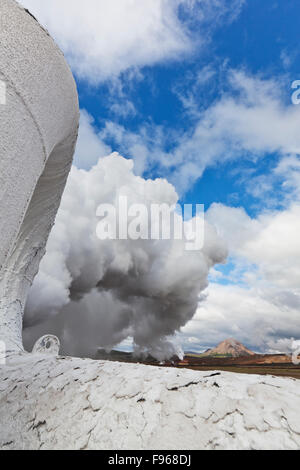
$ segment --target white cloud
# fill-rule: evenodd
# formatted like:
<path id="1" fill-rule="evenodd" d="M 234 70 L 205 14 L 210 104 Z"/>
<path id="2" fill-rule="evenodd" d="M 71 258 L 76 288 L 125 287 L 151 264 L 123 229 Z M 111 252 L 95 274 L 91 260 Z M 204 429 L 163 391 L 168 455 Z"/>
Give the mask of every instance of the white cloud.
<path id="1" fill-rule="evenodd" d="M 284 102 L 282 89 L 280 81 L 268 80 L 250 76 L 242 71 L 229 71 L 228 76 L 229 91 L 223 94 L 220 99 L 211 105 L 205 110 L 196 112 L 194 104 L 192 109 L 194 124 L 191 129 L 184 133 L 151 124 L 147 125 L 143 124 L 137 132 L 128 132 L 125 127 L 113 122 L 107 122 L 100 133 L 103 140 L 114 139 L 124 155 L 132 157 L 136 160 L 139 171 L 150 170 L 154 168 L 176 185 L 176 189 L 181 193 L 189 189 L 196 180 L 201 177 L 207 167 L 222 163 L 247 157 L 254 161 L 269 154 L 278 153 L 283 157 L 300 154 L 300 135 L 299 131 L 300 113 L 300 107 Z M 165 151 L 171 143 L 173 151 Z"/>
<path id="2" fill-rule="evenodd" d="M 300 137 L 298 129 L 300 114 L 300 108 L 291 104 L 287 105 L 283 103 L 281 86 L 274 80 L 264 80 L 246 75 L 244 72 L 237 71 L 230 74 L 230 82 L 233 91 L 238 93 L 237 97 L 225 94 L 223 98 L 205 113 L 201 128 L 211 128 L 213 137 L 221 141 L 225 144 L 230 144 L 235 151 L 241 151 L 245 150 L 254 153 L 266 153 L 279 152 L 283 154 L 292 153 L 300 153 Z"/>
<path id="3" fill-rule="evenodd" d="M 231 255 L 244 258 L 249 262 L 258 266 L 260 277 L 282 289 L 286 288 L 300 293 L 299 281 L 300 277 L 300 246 L 299 242 L 300 224 L 300 204 L 294 203 L 287 210 L 264 212 L 255 219 L 251 219 L 246 213 L 244 209 L 227 207 L 221 204 L 213 204 L 209 210 L 207 216 L 208 220 L 216 226 L 219 234 L 227 241 Z"/>
<path id="4" fill-rule="evenodd" d="M 219 235 L 225 239 L 229 248 L 231 264 L 226 274 L 215 276 L 207 291 L 208 295 L 205 302 L 201 304 L 195 317 L 184 329 L 184 338 L 198 335 L 199 343 L 203 348 L 213 345 L 228 337 L 235 337 L 255 349 L 263 351 L 291 351 L 292 338 L 300 339 L 300 288 L 299 284 L 300 274 L 300 246 L 299 242 L 300 220 L 300 205 L 296 201 L 284 210 L 263 212 L 256 218 L 250 218 L 244 209 L 228 207 L 221 204 L 213 204 L 207 214 L 207 220 L 215 226 Z"/>
<path id="5" fill-rule="evenodd" d="M 147 126 L 141 127 L 139 133 L 131 132 L 125 129 L 125 127 L 116 123 L 111 121 L 107 121 L 103 129 L 100 131 L 99 136 L 104 142 L 112 138 L 120 148 L 126 151 L 126 157 L 132 158 L 135 163 L 135 169 L 137 173 L 141 175 L 148 170 L 159 160 L 163 159 L 164 151 L 163 153 L 164 140 L 163 129 L 157 126 Z"/>
<path id="6" fill-rule="evenodd" d="M 280 303 L 276 304 L 273 298 L 265 297 L 263 292 L 256 288 L 244 288 L 239 286 L 211 284 L 206 291 L 207 299 L 201 303 L 194 318 L 183 328 L 180 336 L 186 350 L 203 350 L 215 345 L 227 338 L 233 337 L 243 342 L 255 351 L 270 352 L 275 350 L 281 352 L 291 352 L 292 338 L 300 339 L 299 304 L 285 309 Z M 194 338 L 193 345 L 189 344 L 191 336 Z"/>
<path id="7" fill-rule="evenodd" d="M 300 288 L 299 284 L 300 274 L 300 245 L 299 241 L 300 225 L 300 205 L 293 205 L 287 210 L 276 213 L 264 215 L 260 216 L 259 221 L 261 228 L 256 237 L 248 240 L 243 248 L 245 255 L 253 262 L 260 265 L 266 279 L 280 287 L 298 290 L 300 295 Z"/>
<path id="8" fill-rule="evenodd" d="M 295 200 L 300 200 L 300 155 L 290 155 L 281 159 L 278 165 L 274 170 L 274 178 L 280 179 L 281 185 L 281 190 L 280 194 L 288 201 Z"/>
<path id="9" fill-rule="evenodd" d="M 116 116 L 124 118 L 125 117 L 129 116 L 133 116 L 136 114 L 136 110 L 134 104 L 130 101 L 126 99 L 121 102 L 115 102 L 111 105 L 110 109 Z"/>
<path id="10" fill-rule="evenodd" d="M 89 169 L 98 162 L 99 158 L 107 155 L 111 153 L 111 148 L 102 141 L 96 130 L 94 126 L 94 120 L 90 114 L 85 110 L 81 110 L 80 123 L 78 139 L 76 147 L 76 151 L 74 157 L 74 163 L 78 168 Z"/>
<path id="11" fill-rule="evenodd" d="M 231 0 L 225 4 L 219 0 L 93 0 L 86 0 L 84 4 L 79 0 L 19 0 L 24 6 L 30 10 L 49 31 L 57 41 L 64 51 L 71 65 L 78 76 L 96 84 L 107 79 L 117 78 L 121 73 L 131 69 L 179 58 L 192 52 L 195 46 L 208 39 L 207 23 L 212 29 L 222 20 L 232 21 L 239 13 L 244 0 Z M 190 26 L 197 21 L 197 34 L 191 35 Z M 179 18 L 179 9 L 185 11 L 185 23 Z M 205 30 L 201 32 L 201 24 Z"/>
<path id="12" fill-rule="evenodd" d="M 49 30 L 66 54 L 75 72 L 81 77 L 95 83 L 111 78 L 117 77 L 129 68 L 140 67 L 169 59 L 173 59 L 191 50 L 192 44 L 188 33 L 177 17 L 178 0 L 88 0 L 83 4 L 81 0 L 22 0 L 21 3 L 28 8 Z"/>

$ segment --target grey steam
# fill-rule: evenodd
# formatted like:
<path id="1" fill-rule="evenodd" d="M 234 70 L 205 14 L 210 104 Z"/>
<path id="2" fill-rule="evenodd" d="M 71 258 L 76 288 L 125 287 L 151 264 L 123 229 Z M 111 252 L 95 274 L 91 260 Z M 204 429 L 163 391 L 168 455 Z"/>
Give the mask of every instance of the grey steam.
<path id="1" fill-rule="evenodd" d="M 173 186 L 163 179 L 146 180 L 133 173 L 133 162 L 115 153 L 102 159 L 89 171 L 72 168 L 56 221 L 47 245 L 47 250 L 31 290 L 27 304 L 24 321 L 24 342 L 28 349 L 41 334 L 54 333 L 61 339 L 63 353 L 69 355 L 95 357 L 98 348 L 111 349 L 128 338 L 132 338 L 136 354 L 150 354 L 160 360 L 170 358 L 173 354 L 181 355 L 181 349 L 174 339 L 174 335 L 192 318 L 197 308 L 201 292 L 207 287 L 207 279 L 210 268 L 217 263 L 223 262 L 227 254 L 225 247 L 212 226 L 205 222 L 204 245 L 202 251 L 186 251 L 184 240 L 100 240 L 95 232 L 99 219 L 96 215 L 97 207 L 104 203 L 116 205 L 121 191 L 125 188 L 130 203 L 142 203 L 149 207 L 151 203 L 175 205 L 178 197 Z"/>

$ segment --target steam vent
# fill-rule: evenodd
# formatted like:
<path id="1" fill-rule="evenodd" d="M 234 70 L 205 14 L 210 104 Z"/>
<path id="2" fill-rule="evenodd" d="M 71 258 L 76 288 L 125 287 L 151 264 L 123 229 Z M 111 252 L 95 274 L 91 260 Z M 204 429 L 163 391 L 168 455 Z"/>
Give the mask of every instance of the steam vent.
<path id="1" fill-rule="evenodd" d="M 300 448 L 300 392 L 297 380 L 220 372 L 199 372 L 141 365 L 58 357 L 59 343 L 56 337 L 42 337 L 31 353 L 24 351 L 22 343 L 22 319 L 28 291 L 37 272 L 56 213 L 71 165 L 77 136 L 79 112 L 75 82 L 63 55 L 48 34 L 33 17 L 13 0 L 0 0 L 0 81 L 5 84 L 5 97 L 0 107 L 0 340 L 6 352 L 0 359 L 0 449 L 225 449 Z"/>

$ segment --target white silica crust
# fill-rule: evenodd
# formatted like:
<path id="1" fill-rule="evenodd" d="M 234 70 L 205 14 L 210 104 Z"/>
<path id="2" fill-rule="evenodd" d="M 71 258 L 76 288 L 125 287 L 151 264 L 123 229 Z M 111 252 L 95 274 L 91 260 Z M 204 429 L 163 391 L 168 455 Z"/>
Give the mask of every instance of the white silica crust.
<path id="1" fill-rule="evenodd" d="M 32 353 L 35 354 L 45 354 L 54 356 L 58 356 L 59 354 L 60 347 L 60 343 L 59 339 L 55 336 L 51 335 L 45 335 L 37 341 L 36 342 L 33 348 Z"/>
<path id="2" fill-rule="evenodd" d="M 0 105 L 0 341 L 5 341 L 8 350 L 22 350 L 22 318 L 27 295 L 42 258 L 49 233 L 52 227 L 72 161 L 77 135 L 79 113 L 77 92 L 75 82 L 63 55 L 48 34 L 35 19 L 13 0 L 0 0 L 0 80 L 5 83 L 5 104 Z"/>
<path id="3" fill-rule="evenodd" d="M 162 368 L 133 364 L 94 361 L 71 358 L 57 358 L 43 355 L 21 354 L 9 359 L 6 366 L 0 366 L 0 449 L 163 449 L 300 449 L 300 392 L 299 381 L 293 379 L 264 376 L 211 372 L 198 372 L 173 368 Z"/>

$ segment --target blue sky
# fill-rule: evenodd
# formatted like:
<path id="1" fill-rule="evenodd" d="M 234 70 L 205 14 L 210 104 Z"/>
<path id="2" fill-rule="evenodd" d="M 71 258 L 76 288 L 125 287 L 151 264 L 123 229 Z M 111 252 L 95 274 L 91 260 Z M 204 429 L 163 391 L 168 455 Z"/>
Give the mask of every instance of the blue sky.
<path id="1" fill-rule="evenodd" d="M 135 173 L 148 179 L 165 178 L 174 185 L 181 203 L 205 203 L 208 219 L 227 242 L 229 249 L 229 264 L 212 269 L 206 302 L 200 302 L 195 318 L 179 333 L 186 349 L 204 349 L 229 336 L 235 336 L 248 346 L 261 351 L 288 350 L 293 338 L 300 339 L 300 274 L 299 267 L 300 253 L 297 235 L 300 193 L 300 108 L 291 103 L 293 81 L 300 79 L 300 52 L 298 43 L 300 2 L 293 0 L 173 0 L 156 0 L 152 4 L 146 1 L 132 11 L 116 0 L 109 6 L 103 4 L 101 20 L 96 14 L 100 7 L 94 0 L 88 0 L 82 16 L 76 2 L 70 16 L 67 9 L 68 0 L 45 2 L 22 0 L 49 30 L 63 49 L 76 78 L 82 114 L 78 145 L 74 165 L 87 171 L 102 157 L 114 151 L 135 162 Z"/>
<path id="2" fill-rule="evenodd" d="M 94 128 L 101 131 L 108 120 L 125 127 L 126 132 L 139 133 L 141 126 L 157 127 L 161 126 L 165 134 L 170 136 L 163 145 L 165 151 L 172 153 L 173 133 L 191 132 L 195 124 L 195 117 L 184 105 L 181 98 L 190 96 L 198 112 L 208 108 L 228 90 L 227 75 L 230 70 L 244 70 L 247 74 L 273 80 L 278 79 L 282 87 L 281 98 L 286 104 L 290 104 L 291 94 L 291 83 L 298 77 L 299 51 L 297 40 L 298 21 L 300 10 L 300 4 L 292 1 L 265 1 L 251 0 L 244 4 L 238 18 L 232 21 L 227 21 L 211 31 L 209 44 L 204 48 L 200 47 L 183 60 L 141 68 L 138 75 L 128 78 L 126 71 L 121 77 L 115 93 L 110 81 L 93 87 L 85 80 L 77 79 L 81 108 L 85 109 L 94 119 Z M 181 193 L 179 183 L 178 186 L 182 202 L 202 202 L 208 207 L 214 202 L 243 206 L 249 214 L 255 214 L 259 209 L 257 200 L 245 191 L 246 179 L 241 177 L 240 172 L 251 171 L 254 176 L 266 174 L 276 165 L 279 157 L 277 153 L 264 152 L 265 159 L 253 160 L 251 155 L 244 155 L 242 151 L 240 157 L 231 162 L 208 166 L 202 177 L 193 182 Z M 132 155 L 129 148 L 113 136 L 106 136 L 105 143 L 129 159 Z M 164 172 L 154 166 L 145 175 L 152 178 L 165 176 Z M 118 114 L 111 109 L 116 101 L 124 110 L 124 115 Z M 197 22 L 191 28 L 197 39 Z M 128 102 L 134 107 L 134 111 L 125 109 Z M 88 168 L 90 163 L 81 162 L 80 166 Z M 122 87 L 121 98 L 118 87 Z"/>

